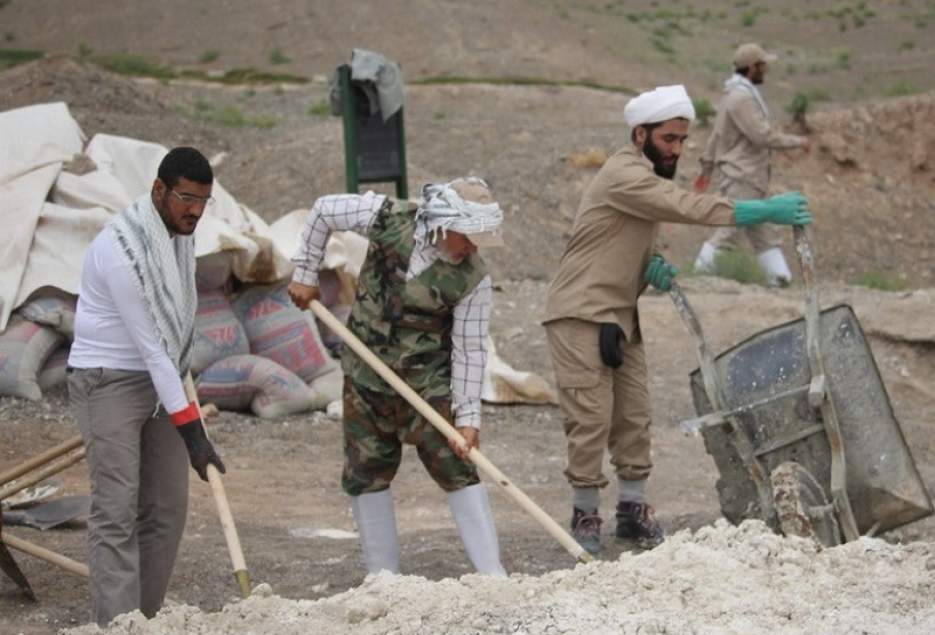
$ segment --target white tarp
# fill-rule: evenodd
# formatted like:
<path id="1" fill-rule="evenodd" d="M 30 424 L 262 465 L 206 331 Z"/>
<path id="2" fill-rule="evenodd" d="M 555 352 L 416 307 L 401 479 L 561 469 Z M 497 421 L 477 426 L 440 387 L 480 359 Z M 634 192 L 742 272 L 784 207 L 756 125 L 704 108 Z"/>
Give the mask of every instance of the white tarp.
<path id="1" fill-rule="evenodd" d="M 0 331 L 4 330 L 16 302 L 44 202 L 61 169 L 62 164 L 82 149 L 84 137 L 78 125 L 70 116 L 64 103 L 54 103 L 0 112 L 0 206 L 0 220 L 4 229 L 4 236 L 0 244 Z"/>
<path id="2" fill-rule="evenodd" d="M 4 330 L 11 311 L 40 289 L 50 286 L 76 294 L 84 251 L 109 218 L 151 188 L 159 163 L 168 150 L 160 145 L 112 135 L 98 134 L 83 148 L 83 134 L 63 103 L 52 103 L 0 113 L 0 219 L 8 230 L 0 250 L 0 331 Z M 243 282 L 272 282 L 287 277 L 293 268 L 286 255 L 275 247 L 270 228 L 259 216 L 241 205 L 216 181 L 212 192 L 216 202 L 208 208 L 196 231 L 196 253 L 199 257 L 227 250 L 233 252 L 233 273 Z M 63 170 L 63 165 L 82 152 L 96 164 L 97 169 L 79 176 Z"/>
<path id="3" fill-rule="evenodd" d="M 167 149 L 157 144 L 105 134 L 95 135 L 85 148 L 84 135 L 63 102 L 28 107 L 0 113 L 0 218 L 5 234 L 0 244 L 0 334 L 6 327 L 11 311 L 49 286 L 76 295 L 85 249 L 109 219 L 150 188 Z M 206 210 L 196 230 L 196 254 L 199 258 L 224 251 L 232 253 L 232 273 L 243 282 L 270 283 L 290 277 L 293 267 L 288 257 L 296 251 L 308 209 L 294 210 L 271 225 L 237 201 L 215 180 L 212 193 L 216 202 Z M 546 383 L 536 375 L 514 371 L 495 355 L 492 344 L 483 398 L 495 402 L 554 402 L 554 396 Z M 331 237 L 323 265 L 327 268 L 344 269 L 356 278 L 367 252 L 366 239 L 344 231 Z M 64 165 L 83 152 L 97 168 L 80 175 L 63 170 Z"/>

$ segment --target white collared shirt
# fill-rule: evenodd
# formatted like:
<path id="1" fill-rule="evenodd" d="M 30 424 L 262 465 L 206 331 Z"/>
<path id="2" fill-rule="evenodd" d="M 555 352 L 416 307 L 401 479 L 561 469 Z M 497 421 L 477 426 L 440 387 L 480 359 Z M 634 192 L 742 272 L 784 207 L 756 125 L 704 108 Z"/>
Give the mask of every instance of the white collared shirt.
<path id="1" fill-rule="evenodd" d="M 68 358 L 68 365 L 75 368 L 101 368 L 136 371 L 148 371 L 160 401 L 169 414 L 185 409 L 188 404 L 177 369 L 157 335 L 153 320 L 131 276 L 130 266 L 118 252 L 110 233 L 105 228 L 92 242 L 85 255 L 81 273 L 75 321 L 75 334 Z"/>

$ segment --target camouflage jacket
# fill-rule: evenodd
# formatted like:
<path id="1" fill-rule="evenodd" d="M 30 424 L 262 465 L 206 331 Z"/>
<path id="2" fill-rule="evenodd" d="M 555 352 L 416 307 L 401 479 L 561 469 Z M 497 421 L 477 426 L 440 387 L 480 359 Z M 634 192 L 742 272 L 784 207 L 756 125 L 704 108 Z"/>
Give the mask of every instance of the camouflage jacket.
<path id="1" fill-rule="evenodd" d="M 415 245 L 415 206 L 388 198 L 390 203 L 380 210 L 369 232 L 370 247 L 359 277 L 356 298 L 348 324 L 349 329 L 408 384 L 425 398 L 450 396 L 451 366 L 451 333 L 455 306 L 477 286 L 487 273 L 484 262 L 475 254 L 455 265 L 439 259 L 413 279 L 406 281 L 410 258 Z M 356 383 L 372 390 L 389 393 L 395 391 L 356 355 L 349 353 L 342 358 L 343 372 Z"/>

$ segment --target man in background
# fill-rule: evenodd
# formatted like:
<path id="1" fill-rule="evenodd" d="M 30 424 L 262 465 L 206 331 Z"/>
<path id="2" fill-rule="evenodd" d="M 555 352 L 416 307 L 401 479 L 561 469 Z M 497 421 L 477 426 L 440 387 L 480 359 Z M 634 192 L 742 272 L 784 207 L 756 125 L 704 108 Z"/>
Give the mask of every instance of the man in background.
<path id="1" fill-rule="evenodd" d="M 740 46 L 733 55 L 734 73 L 725 83 L 724 95 L 720 102 L 712 131 L 701 159 L 702 170 L 694 182 L 694 190 L 699 193 L 706 192 L 715 169 L 720 173 L 719 192 L 732 199 L 763 199 L 767 194 L 770 177 L 770 154 L 773 149 L 800 148 L 810 152 L 810 141 L 805 137 L 781 133 L 771 126 L 769 111 L 758 87 L 763 84 L 769 63 L 776 60 L 776 56 L 765 52 L 758 44 L 748 43 Z M 737 248 L 741 234 L 746 236 L 757 255 L 757 260 L 770 286 L 787 286 L 792 276 L 781 249 L 782 240 L 774 228 L 764 225 L 752 225 L 745 227 L 722 227 L 717 229 L 703 245 L 694 265 L 697 271 L 713 271 L 718 253 Z"/>

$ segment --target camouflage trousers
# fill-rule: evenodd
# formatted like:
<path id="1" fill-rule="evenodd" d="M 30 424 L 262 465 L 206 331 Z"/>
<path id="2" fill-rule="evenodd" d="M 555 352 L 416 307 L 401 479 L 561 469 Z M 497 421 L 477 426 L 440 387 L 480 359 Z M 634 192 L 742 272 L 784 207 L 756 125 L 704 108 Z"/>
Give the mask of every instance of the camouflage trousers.
<path id="1" fill-rule="evenodd" d="M 343 397 L 344 420 L 343 427 L 345 461 L 341 482 L 343 490 L 351 496 L 381 491 L 389 487 L 400 465 L 403 443 L 415 445 L 420 459 L 434 481 L 447 493 L 479 483 L 476 466 L 457 457 L 449 448 L 446 438 L 398 394 L 371 391 L 345 378 Z M 429 404 L 447 420 L 451 421 L 449 398 L 428 398 Z"/>

